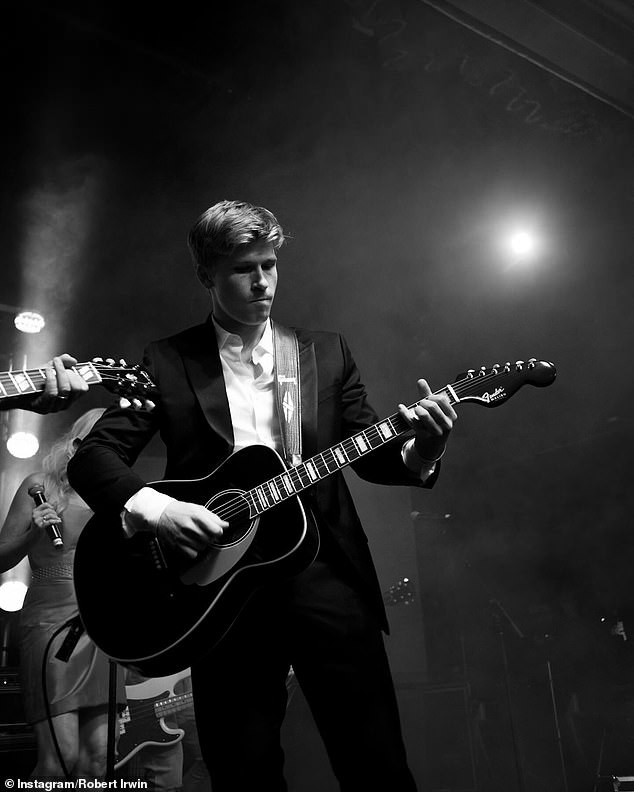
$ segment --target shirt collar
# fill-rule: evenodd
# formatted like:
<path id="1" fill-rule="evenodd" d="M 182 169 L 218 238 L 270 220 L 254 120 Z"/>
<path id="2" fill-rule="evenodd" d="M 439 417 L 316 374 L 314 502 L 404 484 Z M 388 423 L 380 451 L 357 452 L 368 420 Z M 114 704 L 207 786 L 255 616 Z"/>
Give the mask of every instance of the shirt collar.
<path id="1" fill-rule="evenodd" d="M 235 355 L 239 357 L 243 346 L 241 337 L 224 329 L 215 319 L 212 314 L 212 320 L 218 343 L 219 350 Z M 267 319 L 263 335 L 253 351 L 252 358 L 254 364 L 259 364 L 268 355 L 273 356 L 273 338 L 271 320 Z"/>

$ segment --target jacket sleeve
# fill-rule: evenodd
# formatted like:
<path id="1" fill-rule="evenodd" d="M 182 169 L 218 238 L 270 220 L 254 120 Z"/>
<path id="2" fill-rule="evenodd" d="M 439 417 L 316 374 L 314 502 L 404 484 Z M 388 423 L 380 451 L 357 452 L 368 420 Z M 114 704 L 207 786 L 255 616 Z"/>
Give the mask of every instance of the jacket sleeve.
<path id="1" fill-rule="evenodd" d="M 159 394 L 156 398 L 156 407 L 153 411 L 126 409 L 110 407 L 97 422 L 69 462 L 67 470 L 70 484 L 94 511 L 113 510 L 119 512 L 130 497 L 145 485 L 145 481 L 133 470 L 133 465 L 141 452 L 159 428 L 161 407 Z M 146 352 L 143 364 L 151 374 L 150 355 Z"/>

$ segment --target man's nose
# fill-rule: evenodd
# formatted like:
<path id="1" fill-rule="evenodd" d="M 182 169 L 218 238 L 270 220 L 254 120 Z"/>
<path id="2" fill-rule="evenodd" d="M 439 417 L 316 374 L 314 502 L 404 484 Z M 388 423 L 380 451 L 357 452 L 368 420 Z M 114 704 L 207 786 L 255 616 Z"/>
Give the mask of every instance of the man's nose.
<path id="1" fill-rule="evenodd" d="M 266 289 L 268 286 L 268 282 L 265 276 L 265 274 L 262 268 L 258 267 L 254 272 L 253 277 L 253 286 L 259 288 Z"/>

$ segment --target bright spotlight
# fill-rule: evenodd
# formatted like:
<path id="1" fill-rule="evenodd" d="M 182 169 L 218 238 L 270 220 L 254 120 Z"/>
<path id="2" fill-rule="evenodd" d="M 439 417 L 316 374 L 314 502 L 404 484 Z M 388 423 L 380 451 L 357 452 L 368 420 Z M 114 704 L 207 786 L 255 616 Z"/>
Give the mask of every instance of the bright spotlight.
<path id="1" fill-rule="evenodd" d="M 512 252 L 517 256 L 524 257 L 531 255 L 535 251 L 536 245 L 536 241 L 533 235 L 525 231 L 516 231 L 510 238 L 510 247 Z"/>
<path id="2" fill-rule="evenodd" d="M 36 436 L 29 432 L 16 432 L 8 438 L 6 445 L 10 454 L 15 457 L 21 459 L 26 459 L 32 457 L 38 452 L 39 446 L 39 442 Z"/>
<path id="3" fill-rule="evenodd" d="M 16 315 L 14 322 L 15 327 L 20 331 L 26 333 L 38 333 L 45 327 L 45 321 L 42 315 L 36 312 L 30 311 L 23 311 Z"/>
<path id="4" fill-rule="evenodd" d="M 0 609 L 9 612 L 15 612 L 22 608 L 24 600 L 28 587 L 23 581 L 11 580 L 0 584 Z"/>

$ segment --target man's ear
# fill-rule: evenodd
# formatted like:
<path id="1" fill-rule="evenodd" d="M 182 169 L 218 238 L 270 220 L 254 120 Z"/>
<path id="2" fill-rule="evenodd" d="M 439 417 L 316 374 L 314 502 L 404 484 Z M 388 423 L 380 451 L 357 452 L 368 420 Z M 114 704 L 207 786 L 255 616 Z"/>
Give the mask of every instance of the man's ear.
<path id="1" fill-rule="evenodd" d="M 213 284 L 213 279 L 208 269 L 200 265 L 197 269 L 197 275 L 199 280 L 204 287 L 208 289 L 212 288 Z"/>

